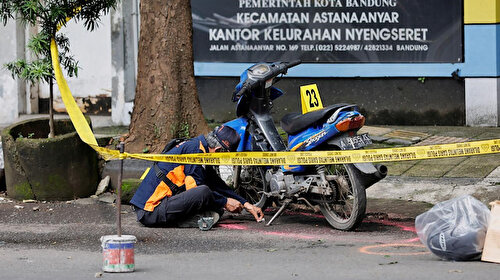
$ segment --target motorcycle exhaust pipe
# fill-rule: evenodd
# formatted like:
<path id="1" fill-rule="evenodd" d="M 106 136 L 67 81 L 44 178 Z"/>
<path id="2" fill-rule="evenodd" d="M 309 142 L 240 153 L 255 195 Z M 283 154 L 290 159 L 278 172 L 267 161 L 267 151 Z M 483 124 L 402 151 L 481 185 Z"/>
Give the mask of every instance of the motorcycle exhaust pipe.
<path id="1" fill-rule="evenodd" d="M 356 177 L 364 187 L 367 188 L 371 186 L 387 176 L 387 170 L 388 172 L 387 166 L 380 164 L 374 165 L 370 163 L 358 163 L 353 165 L 356 167 L 355 173 L 356 171 L 360 175 Z"/>
<path id="2" fill-rule="evenodd" d="M 386 177 L 387 175 L 388 170 L 387 166 L 386 166 L 382 164 L 377 164 L 375 165 L 374 165 L 377 170 L 378 171 L 374 174 L 379 178 L 382 179 Z"/>

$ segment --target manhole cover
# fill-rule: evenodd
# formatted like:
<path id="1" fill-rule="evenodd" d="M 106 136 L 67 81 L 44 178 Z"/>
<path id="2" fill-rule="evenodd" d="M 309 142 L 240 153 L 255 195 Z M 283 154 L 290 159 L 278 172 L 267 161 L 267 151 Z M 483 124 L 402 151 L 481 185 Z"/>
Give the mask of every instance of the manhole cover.
<path id="1" fill-rule="evenodd" d="M 417 146 L 433 145 L 442 144 L 448 144 L 465 142 L 469 140 L 468 138 L 449 137 L 441 136 L 432 136 L 414 145 Z"/>
<path id="2" fill-rule="evenodd" d="M 396 130 L 384 135 L 384 137 L 395 138 L 397 138 L 407 140 L 413 140 L 416 138 L 424 139 L 430 136 L 429 134 L 425 133 L 409 131 L 401 130 Z"/>

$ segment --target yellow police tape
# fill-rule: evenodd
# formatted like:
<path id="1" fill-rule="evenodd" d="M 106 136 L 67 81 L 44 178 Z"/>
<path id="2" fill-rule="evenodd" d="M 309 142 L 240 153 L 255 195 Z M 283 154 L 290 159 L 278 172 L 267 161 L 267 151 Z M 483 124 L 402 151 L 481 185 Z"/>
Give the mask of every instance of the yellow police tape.
<path id="1" fill-rule="evenodd" d="M 81 140 L 89 145 L 95 150 L 106 160 L 132 158 L 153 161 L 159 161 L 186 164 L 221 165 L 307 165 L 373 162 L 381 162 L 415 160 L 466 156 L 500 153 L 500 139 L 487 140 L 462 143 L 396 148 L 334 151 L 285 152 L 247 152 L 225 153 L 192 154 L 176 155 L 122 153 L 118 151 L 99 147 L 95 137 L 83 114 L 77 105 L 64 78 L 59 62 L 57 45 L 52 38 L 51 43 L 51 50 L 52 62 L 58 86 L 61 92 L 61 96 L 71 120 Z"/>

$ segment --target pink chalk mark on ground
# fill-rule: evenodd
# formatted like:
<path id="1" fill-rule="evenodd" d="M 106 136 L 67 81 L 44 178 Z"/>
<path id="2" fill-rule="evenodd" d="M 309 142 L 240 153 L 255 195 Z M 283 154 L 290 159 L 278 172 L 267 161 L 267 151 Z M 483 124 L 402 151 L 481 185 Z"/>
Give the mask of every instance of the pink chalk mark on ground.
<path id="1" fill-rule="evenodd" d="M 301 239 L 305 240 L 318 239 L 324 239 L 326 236 L 318 236 L 295 233 L 275 231 L 268 231 L 256 229 L 252 229 L 253 231 L 261 233 L 265 235 L 272 236 L 288 238 Z M 378 220 L 374 219 L 372 220 L 365 220 L 365 222 L 370 222 L 377 223 L 388 226 L 392 226 L 402 229 L 400 230 L 416 233 L 416 230 L 414 226 L 410 226 L 406 224 L 394 221 L 384 220 Z M 222 223 L 217 226 L 227 229 L 234 230 L 251 230 L 248 226 L 240 224 L 228 223 Z M 286 211 L 285 213 L 289 215 L 302 215 L 314 217 L 319 218 L 324 218 L 324 215 L 310 213 L 298 212 Z M 417 237 L 414 238 L 406 239 L 399 242 L 404 244 L 418 242 L 421 240 Z M 361 238 L 360 242 L 364 240 Z"/>
<path id="2" fill-rule="evenodd" d="M 373 255 L 387 255 L 404 256 L 402 255 L 410 256 L 427 254 L 430 253 L 426 250 L 420 252 L 412 252 L 414 251 L 404 252 L 397 251 L 391 252 L 391 247 L 399 248 L 397 247 L 420 248 L 427 248 L 422 244 L 420 243 L 420 239 L 417 237 L 413 238 L 402 240 L 395 243 L 384 244 L 380 244 L 365 246 L 358 249 L 359 252 L 361 253 Z M 409 226 L 407 221 L 406 223 L 401 222 L 385 220 L 377 220 L 373 219 L 367 221 L 384 225 L 397 227 L 403 231 L 410 232 L 416 234 L 416 230 L 414 226 Z M 389 251 L 388 251 L 384 248 L 389 248 Z M 371 250 L 376 249 L 373 251 Z"/>
<path id="3" fill-rule="evenodd" d="M 378 223 L 381 224 L 389 226 L 394 226 L 400 228 L 401 230 L 411 232 L 416 234 L 416 230 L 414 226 L 409 226 L 402 223 L 394 222 L 396 221 L 380 220 L 370 220 L 370 222 Z M 409 243 L 420 242 L 420 239 L 417 237 L 413 238 L 407 239 L 401 241 L 401 243 Z"/>
<path id="4" fill-rule="evenodd" d="M 404 231 L 408 231 L 411 232 L 416 233 L 416 230 L 414 226 L 409 226 L 402 223 L 394 222 L 396 221 L 380 220 L 366 220 L 368 221 L 385 225 L 390 226 L 394 226 L 399 228 Z"/>
<path id="5" fill-rule="evenodd" d="M 248 227 L 244 225 L 236 224 L 218 224 L 218 226 L 223 228 L 235 230 L 248 230 Z"/>
<path id="6" fill-rule="evenodd" d="M 413 238 L 400 241 L 403 243 L 409 243 L 420 242 L 420 240 L 417 236 L 416 238 Z"/>

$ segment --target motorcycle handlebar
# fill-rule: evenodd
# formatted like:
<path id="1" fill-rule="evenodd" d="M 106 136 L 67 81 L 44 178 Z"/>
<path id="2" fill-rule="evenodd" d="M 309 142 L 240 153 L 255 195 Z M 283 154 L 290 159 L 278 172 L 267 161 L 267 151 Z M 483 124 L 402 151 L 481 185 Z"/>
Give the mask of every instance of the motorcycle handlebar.
<path id="1" fill-rule="evenodd" d="M 276 76 L 280 74 L 286 74 L 289 68 L 291 68 L 301 63 L 301 60 L 294 60 L 296 61 L 288 62 L 282 62 L 280 68 L 273 76 Z"/>
<path id="2" fill-rule="evenodd" d="M 232 101 L 234 102 L 238 101 L 238 100 L 243 94 L 247 89 L 244 84 L 244 86 L 237 92 L 233 92 Z"/>
<path id="3" fill-rule="evenodd" d="M 295 60 L 297 61 L 293 61 L 287 64 L 287 68 L 291 68 L 295 66 L 300 64 L 301 62 L 301 60 Z"/>

